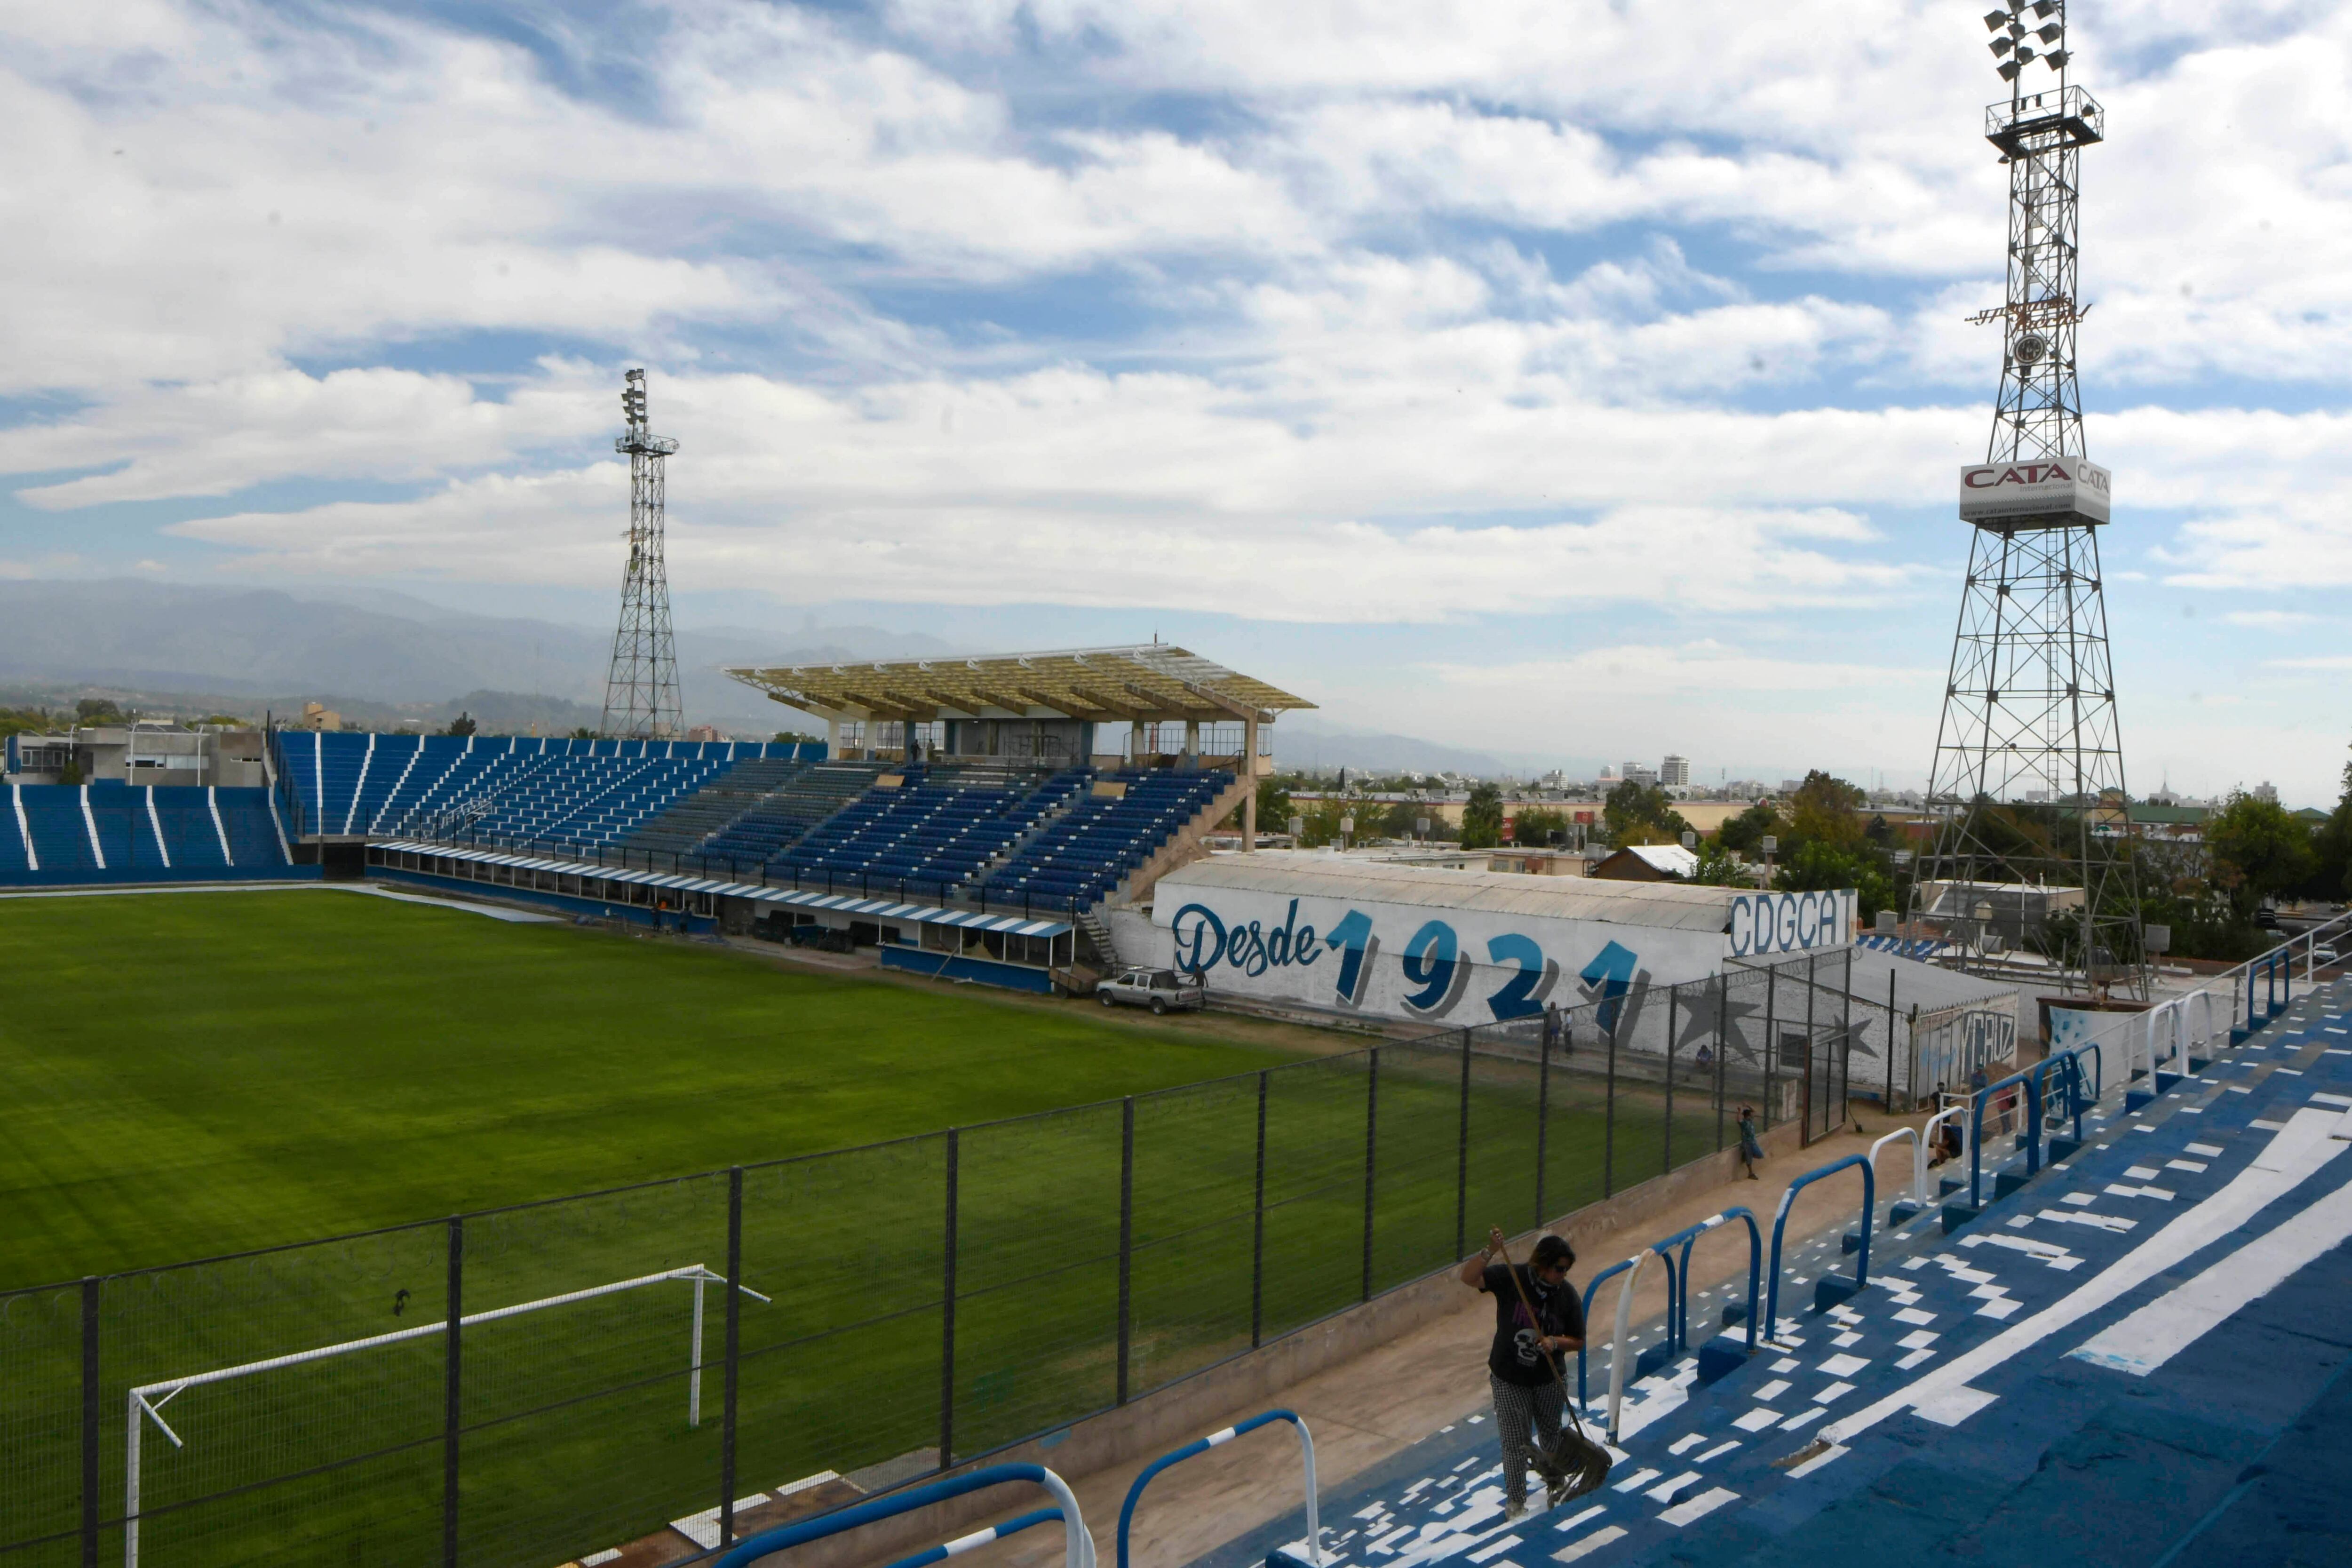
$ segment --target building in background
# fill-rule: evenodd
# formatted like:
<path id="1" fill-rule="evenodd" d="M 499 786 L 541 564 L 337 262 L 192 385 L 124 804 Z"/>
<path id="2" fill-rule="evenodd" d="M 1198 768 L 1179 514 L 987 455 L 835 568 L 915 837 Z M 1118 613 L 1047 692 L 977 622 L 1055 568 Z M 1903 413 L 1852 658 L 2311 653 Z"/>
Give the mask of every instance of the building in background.
<path id="1" fill-rule="evenodd" d="M 75 783 L 253 788 L 268 783 L 262 760 L 265 742 L 261 731 L 217 727 L 190 728 L 163 721 L 139 721 L 129 725 L 75 729 L 61 734 L 9 736 L 5 741 L 5 782 L 15 784 L 57 784 L 67 781 L 69 769 Z"/>
<path id="2" fill-rule="evenodd" d="M 1668 754 L 1664 758 L 1657 780 L 1662 785 L 1671 787 L 1687 787 L 1690 783 L 1690 763 L 1686 757 L 1675 754 Z"/>

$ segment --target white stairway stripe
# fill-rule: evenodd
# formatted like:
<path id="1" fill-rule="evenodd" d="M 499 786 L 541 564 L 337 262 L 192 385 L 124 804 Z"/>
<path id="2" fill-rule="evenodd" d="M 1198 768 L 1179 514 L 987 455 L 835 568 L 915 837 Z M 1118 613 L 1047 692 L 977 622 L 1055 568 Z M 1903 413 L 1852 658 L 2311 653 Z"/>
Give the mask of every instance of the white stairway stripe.
<path id="1" fill-rule="evenodd" d="M 2336 1118 L 2306 1109 L 2296 1111 L 2254 1163 L 2206 1200 L 2181 1214 L 2112 1265 L 2059 1300 L 1896 1392 L 1823 1428 L 1823 1436 L 1841 1446 L 1900 1411 L 1916 1408 L 1927 1419 L 1956 1426 L 1994 1397 L 1966 1386 L 1974 1378 L 2116 1299 L 2238 1226 L 2319 1169 L 2344 1149 L 2328 1137 Z"/>
<path id="2" fill-rule="evenodd" d="M 2352 1235 L 2352 1184 L 2346 1184 L 2176 1289 L 2134 1312 L 2070 1352 L 2072 1356 L 2139 1377 L 2148 1374 L 2254 1300 L 2270 1292 L 2298 1270 Z"/>
<path id="3" fill-rule="evenodd" d="M 10 785 L 16 826 L 25 848 L 29 870 L 36 871 L 40 868 L 37 850 L 33 843 L 23 802 L 21 785 Z"/>
<path id="4" fill-rule="evenodd" d="M 168 847 L 165 843 L 154 798 L 154 786 L 150 785 L 146 787 L 146 808 L 151 826 L 154 834 L 157 848 L 164 868 L 170 870 L 172 864 Z"/>
<path id="5" fill-rule="evenodd" d="M 215 831 L 225 865 L 234 865 L 233 856 L 226 833 L 225 825 L 219 812 L 217 802 L 217 786 L 206 786 L 207 805 Z"/>
<path id="6" fill-rule="evenodd" d="M 363 791 L 376 746 L 376 734 L 370 732 L 363 755 L 362 770 L 354 785 L 351 801 L 347 808 L 342 832 L 347 836 L 352 832 L 356 811 L 360 797 Z"/>
<path id="7" fill-rule="evenodd" d="M 97 868 L 102 869 L 107 868 L 89 796 L 89 785 L 79 785 L 80 808 L 84 819 L 89 845 Z"/>

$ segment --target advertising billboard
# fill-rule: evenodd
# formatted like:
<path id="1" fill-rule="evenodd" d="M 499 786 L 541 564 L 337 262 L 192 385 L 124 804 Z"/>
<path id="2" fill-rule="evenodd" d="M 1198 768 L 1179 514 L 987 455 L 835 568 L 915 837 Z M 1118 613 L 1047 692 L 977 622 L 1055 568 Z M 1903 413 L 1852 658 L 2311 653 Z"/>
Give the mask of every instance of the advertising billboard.
<path id="1" fill-rule="evenodd" d="M 1554 916 L 1343 894 L 1310 886 L 1296 889 L 1189 884 L 1181 871 L 1163 879 L 1153 900 L 1152 921 L 1164 933 L 1166 962 L 1202 973 L 1213 993 L 1437 1025 L 1482 1025 L 1539 1014 L 1552 1002 L 1565 1007 L 1717 974 L 1730 961 L 1851 946 L 1854 892 L 1745 893 L 1720 889 L 1727 924 L 1711 928 Z"/>
<path id="2" fill-rule="evenodd" d="M 2101 525 L 2110 521 L 2111 472 L 2084 458 L 2068 457 L 1966 466 L 1960 472 L 1959 517 L 1968 521 L 1997 521 L 2009 519 L 2072 518 Z"/>

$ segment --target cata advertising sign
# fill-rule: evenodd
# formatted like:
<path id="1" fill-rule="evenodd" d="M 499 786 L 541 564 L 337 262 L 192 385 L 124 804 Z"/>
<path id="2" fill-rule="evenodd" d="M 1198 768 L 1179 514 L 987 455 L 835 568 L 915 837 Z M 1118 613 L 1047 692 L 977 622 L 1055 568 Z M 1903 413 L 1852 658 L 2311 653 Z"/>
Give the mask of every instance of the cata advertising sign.
<path id="1" fill-rule="evenodd" d="M 1732 901 L 1726 952 L 1732 958 L 1749 958 L 1850 945 L 1858 898 L 1854 889 L 1820 891 L 1741 894 Z"/>
<path id="2" fill-rule="evenodd" d="M 2068 457 L 1968 466 L 1960 471 L 1959 518 L 1971 522 L 2045 517 L 2070 516 L 2100 525 L 2110 521 L 2111 472 L 2084 458 Z"/>

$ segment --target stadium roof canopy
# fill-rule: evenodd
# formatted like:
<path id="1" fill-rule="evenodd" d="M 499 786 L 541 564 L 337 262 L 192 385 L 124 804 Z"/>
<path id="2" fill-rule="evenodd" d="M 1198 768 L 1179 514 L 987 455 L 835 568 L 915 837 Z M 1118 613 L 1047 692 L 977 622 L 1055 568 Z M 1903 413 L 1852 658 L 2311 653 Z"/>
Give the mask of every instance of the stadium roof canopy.
<path id="1" fill-rule="evenodd" d="M 831 720 L 931 721 L 945 718 L 1059 718 L 1095 721 L 1193 720 L 1272 721 L 1280 711 L 1313 708 L 1317 705 L 1172 645 L 1156 643 L 1131 647 L 871 662 L 730 668 L 724 673 L 767 694 L 772 700 Z"/>

